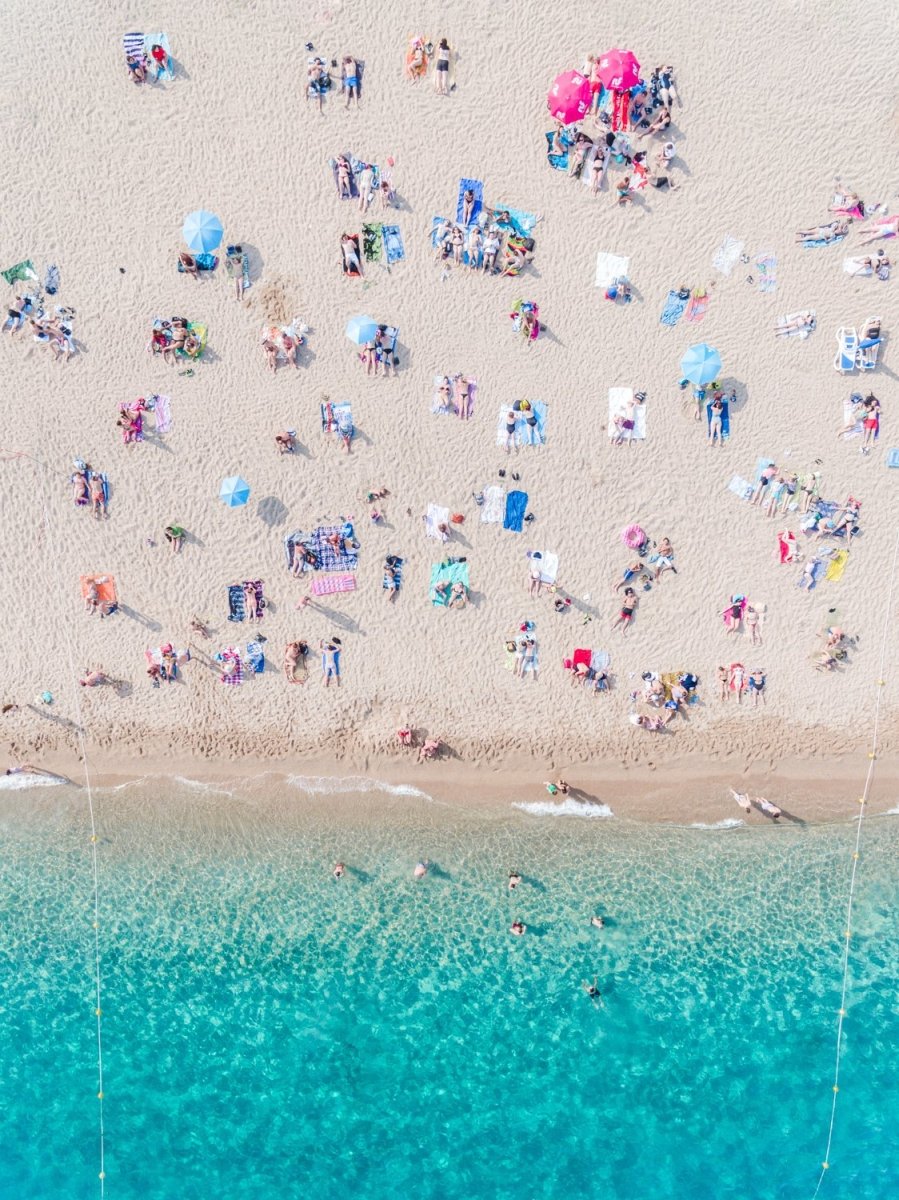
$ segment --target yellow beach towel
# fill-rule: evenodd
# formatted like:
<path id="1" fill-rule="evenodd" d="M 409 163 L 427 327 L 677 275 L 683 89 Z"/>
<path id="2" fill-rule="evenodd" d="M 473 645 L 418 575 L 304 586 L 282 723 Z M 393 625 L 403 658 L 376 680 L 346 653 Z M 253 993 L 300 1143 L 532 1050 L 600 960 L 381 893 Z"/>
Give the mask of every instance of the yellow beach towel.
<path id="1" fill-rule="evenodd" d="M 847 563 L 849 558 L 849 551 L 845 549 L 838 551 L 829 564 L 824 577 L 829 581 L 837 582 L 841 580 Z"/>

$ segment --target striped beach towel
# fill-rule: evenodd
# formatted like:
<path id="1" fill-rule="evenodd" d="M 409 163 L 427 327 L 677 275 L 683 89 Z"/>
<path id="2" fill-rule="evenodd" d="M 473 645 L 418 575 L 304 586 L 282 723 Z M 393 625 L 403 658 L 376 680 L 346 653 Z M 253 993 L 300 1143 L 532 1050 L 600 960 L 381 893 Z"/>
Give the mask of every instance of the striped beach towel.
<path id="1" fill-rule="evenodd" d="M 671 289 L 660 317 L 660 323 L 672 327 L 676 325 L 685 311 L 689 298 L 689 294 L 685 296 L 679 291 Z"/>
<path id="2" fill-rule="evenodd" d="M 123 47 L 126 59 L 135 60 L 143 59 L 144 55 L 145 38 L 143 33 L 131 32 L 123 35 Z"/>
<path id="3" fill-rule="evenodd" d="M 394 556 L 394 560 L 392 568 L 385 565 L 382 586 L 385 590 L 399 590 L 402 582 L 402 576 L 404 561 L 401 557 Z"/>
<path id="4" fill-rule="evenodd" d="M 329 595 L 354 591 L 356 587 L 356 580 L 355 575 L 347 573 L 314 577 L 312 584 L 312 591 L 316 596 Z"/>
<path id="5" fill-rule="evenodd" d="M 755 263 L 758 290 L 763 293 L 773 293 L 777 286 L 777 258 L 773 251 L 763 251 L 756 256 Z"/>

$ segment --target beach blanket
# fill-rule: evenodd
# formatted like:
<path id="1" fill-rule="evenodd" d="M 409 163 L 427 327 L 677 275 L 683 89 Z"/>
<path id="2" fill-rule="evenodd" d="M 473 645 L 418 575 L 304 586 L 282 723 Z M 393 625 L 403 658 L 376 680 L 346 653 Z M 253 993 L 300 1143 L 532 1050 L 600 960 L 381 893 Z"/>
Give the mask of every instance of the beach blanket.
<path id="1" fill-rule="evenodd" d="M 728 490 L 735 494 L 739 498 L 745 500 L 749 500 L 753 494 L 754 488 L 752 484 L 744 478 L 738 475 L 734 475 L 728 485 Z"/>
<path id="2" fill-rule="evenodd" d="M 260 615 L 264 615 L 264 602 L 263 583 L 259 580 L 245 581 L 241 584 L 229 585 L 228 590 L 229 615 L 228 620 L 236 622 L 243 622 L 246 618 L 245 598 L 244 590 L 247 585 L 251 585 L 256 596 L 257 608 Z"/>
<path id="3" fill-rule="evenodd" d="M 165 434 L 171 431 L 173 424 L 173 420 L 170 407 L 171 401 L 169 396 L 155 394 L 150 397 L 155 419 L 155 430 L 157 434 Z"/>
<path id="4" fill-rule="evenodd" d="M 438 529 L 438 525 L 449 525 L 449 509 L 429 502 L 425 520 L 426 530 L 426 536 L 445 542 L 449 538 Z"/>
<path id="5" fill-rule="evenodd" d="M 723 405 L 721 415 L 721 440 L 728 440 L 730 432 L 729 417 L 729 402 L 723 399 Z M 711 401 L 706 404 L 707 426 L 709 432 L 711 431 L 712 409 L 712 403 Z"/>
<path id="6" fill-rule="evenodd" d="M 778 544 L 779 560 L 781 564 L 790 563 L 794 562 L 796 558 L 796 538 L 792 531 L 785 530 L 777 533 Z"/>
<path id="7" fill-rule="evenodd" d="M 23 260 L 12 267 L 2 271 L 2 276 L 10 286 L 17 281 L 30 281 L 39 282 L 39 278 L 34 269 L 33 263 L 29 260 Z"/>
<path id="8" fill-rule="evenodd" d="M 340 572 L 355 571 L 358 565 L 358 547 L 351 545 L 348 549 L 346 542 L 355 543 L 352 525 L 345 523 L 341 525 L 320 526 L 312 531 L 309 542 L 318 562 L 318 569 L 327 572 Z M 339 548 L 326 539 L 336 534 L 340 540 Z"/>
<path id="9" fill-rule="evenodd" d="M 469 564 L 467 563 L 433 564 L 431 570 L 429 586 L 429 597 L 433 605 L 448 607 L 448 597 L 436 593 L 435 588 L 438 583 L 448 582 L 451 588 L 454 583 L 461 582 L 468 591 L 469 585 Z"/>
<path id="10" fill-rule="evenodd" d="M 798 337 L 805 340 L 816 327 L 816 310 L 801 310 L 794 313 L 779 315 L 776 319 L 776 325 L 786 325 L 800 318 L 805 318 L 805 323 L 799 327 L 785 332 L 775 331 L 777 336 Z"/>
<path id="11" fill-rule="evenodd" d="M 849 549 L 842 549 L 835 553 L 827 566 L 825 573 L 825 580 L 833 582 L 838 582 L 842 579 L 850 554 Z"/>
<path id="12" fill-rule="evenodd" d="M 385 225 L 381 228 L 388 266 L 397 262 L 404 261 L 405 257 L 404 245 L 399 225 Z"/>
<path id="13" fill-rule="evenodd" d="M 334 403 L 329 401 L 320 405 L 322 432 L 327 433 L 334 433 L 343 436 L 348 433 L 351 439 L 354 431 L 351 406 L 350 402 L 344 402 Z"/>
<path id="14" fill-rule="evenodd" d="M 174 650 L 174 662 L 170 667 L 172 677 L 177 678 L 179 666 L 180 667 L 190 661 L 191 657 L 189 648 L 182 650 Z M 163 662 L 163 651 L 161 647 L 144 650 L 146 660 L 150 666 L 161 666 Z"/>
<path id="15" fill-rule="evenodd" d="M 91 585 L 96 586 L 98 599 L 102 604 L 117 604 L 117 598 L 116 585 L 114 575 L 83 575 L 79 577 L 80 586 L 82 598 L 87 598 Z"/>
<path id="16" fill-rule="evenodd" d="M 536 431 L 539 436 L 532 441 L 531 436 L 533 428 L 527 424 L 527 417 L 531 414 L 526 411 L 515 410 L 507 405 L 501 408 L 498 416 L 496 442 L 498 446 L 506 446 L 506 424 L 508 413 L 513 411 L 515 419 L 514 445 L 518 447 L 545 443 L 545 430 L 547 411 L 546 402 L 534 399 L 531 403 L 531 411 L 537 420 Z"/>
<path id="17" fill-rule="evenodd" d="M 568 150 L 573 143 L 573 139 L 567 130 L 563 129 L 560 135 L 560 141 L 563 147 L 563 153 L 553 153 L 554 131 L 550 131 L 545 134 L 547 145 L 547 159 L 552 168 L 563 171 L 567 171 L 569 166 L 569 155 Z"/>
<path id="18" fill-rule="evenodd" d="M 236 686 L 242 684 L 244 676 L 243 663 L 238 651 L 234 646 L 230 646 L 213 657 L 222 665 L 233 664 L 233 671 L 227 675 L 223 673 L 220 677 L 220 683 Z"/>
<path id="19" fill-rule="evenodd" d="M 687 323 L 700 323 L 707 313 L 710 303 L 711 297 L 705 289 L 697 288 L 692 291 L 686 310 L 684 318 Z"/>
<path id="20" fill-rule="evenodd" d="M 775 292 L 777 285 L 777 259 L 774 251 L 764 251 L 758 253 L 755 259 L 756 280 L 758 291 L 767 294 Z"/>
<path id="21" fill-rule="evenodd" d="M 539 219 L 535 214 L 514 208 L 505 204 L 498 204 L 495 209 L 496 213 L 504 212 L 509 214 L 509 221 L 504 221 L 495 216 L 495 223 L 503 230 L 512 230 L 522 238 L 526 238 L 531 235 Z"/>
<path id="22" fill-rule="evenodd" d="M 726 234 L 721 244 L 712 259 L 712 264 L 716 270 L 725 275 L 729 276 L 743 253 L 744 243 L 730 234 Z"/>
<path id="23" fill-rule="evenodd" d="M 328 166 L 330 167 L 335 186 L 338 187 L 338 174 L 337 166 L 338 156 L 346 159 L 349 165 L 349 196 L 341 195 L 338 188 L 338 195 L 341 200 L 358 199 L 359 193 L 357 173 L 362 168 L 362 162 L 350 152 L 346 151 L 340 155 L 328 159 Z"/>
<path id="24" fill-rule="evenodd" d="M 593 653 L 590 649 L 576 648 L 571 656 L 572 666 L 576 668 L 577 666 L 582 665 L 589 668 L 593 665 L 592 661 Z"/>
<path id="25" fill-rule="evenodd" d="M 265 669 L 265 659 L 263 646 L 266 639 L 262 639 L 253 641 L 247 643 L 245 655 L 248 666 L 250 670 L 253 674 L 262 674 Z"/>
<path id="26" fill-rule="evenodd" d="M 550 585 L 554 584 L 557 577 L 559 561 L 558 555 L 552 552 L 546 551 L 542 551 L 540 561 L 541 570 L 540 579 L 543 584 Z"/>
<path id="27" fill-rule="evenodd" d="M 807 563 L 799 580 L 797 580 L 797 586 L 802 588 L 805 584 L 809 585 L 804 589 L 810 591 L 814 589 L 826 570 L 826 562 L 829 558 L 829 554 L 825 556 L 817 556 L 809 563 Z"/>
<path id="28" fill-rule="evenodd" d="M 313 579 L 311 587 L 313 594 L 318 596 L 329 595 L 354 591 L 356 587 L 356 579 L 353 573 L 342 573 L 333 575 L 317 576 Z"/>
<path id="29" fill-rule="evenodd" d="M 621 256 L 603 252 L 598 252 L 597 257 L 594 283 L 595 287 L 605 290 L 618 278 L 627 276 L 629 268 L 629 257 Z"/>
<path id="30" fill-rule="evenodd" d="M 802 244 L 803 248 L 814 248 L 837 244 L 843 240 L 846 235 L 841 233 L 829 238 L 815 238 L 803 239 Z"/>
<path id="31" fill-rule="evenodd" d="M 123 37 L 123 48 L 126 58 L 137 59 L 143 56 L 145 43 L 144 34 L 139 32 L 128 32 Z"/>
<path id="32" fill-rule="evenodd" d="M 364 223 L 362 227 L 363 253 L 366 262 L 375 262 L 381 260 L 383 248 L 382 225 L 379 223 Z"/>
<path id="33" fill-rule="evenodd" d="M 385 565 L 382 583 L 383 590 L 399 590 L 402 583 L 402 579 L 404 560 L 398 556 L 394 556 L 395 560 L 392 568 Z"/>
<path id="34" fill-rule="evenodd" d="M 672 327 L 676 325 L 685 311 L 690 297 L 672 289 L 669 293 L 660 318 L 660 323 Z"/>
<path id="35" fill-rule="evenodd" d="M 206 348 L 208 336 L 208 330 L 205 324 L 193 322 L 188 322 L 187 327 L 188 333 L 195 336 L 199 343 L 199 348 L 195 354 L 189 354 L 183 349 L 177 349 L 175 352 L 179 358 L 186 358 L 197 359 L 201 357 Z"/>
<path id="36" fill-rule="evenodd" d="M 501 486 L 491 485 L 483 490 L 484 502 L 482 506 L 480 519 L 482 523 L 499 523 L 503 520 L 505 508 L 505 491 Z"/>
<path id="37" fill-rule="evenodd" d="M 474 201 L 470 218 L 468 224 L 477 223 L 483 208 L 483 182 L 479 180 L 462 178 L 459 182 L 457 197 L 457 204 L 455 212 L 456 223 L 463 224 L 463 209 L 465 192 L 470 189 L 474 195 Z"/>
<path id="38" fill-rule="evenodd" d="M 850 397 L 846 397 L 842 403 L 843 425 L 847 426 L 853 421 L 853 417 L 856 407 L 856 402 Z M 847 440 L 862 435 L 864 431 L 863 420 L 863 416 L 859 416 L 855 421 L 852 429 L 845 432 L 840 436 Z"/>
<path id="39" fill-rule="evenodd" d="M 523 529 L 523 523 L 528 501 L 528 494 L 518 489 L 509 492 L 506 498 L 505 514 L 502 528 L 520 533 Z"/>
<path id="40" fill-rule="evenodd" d="M 625 441 L 640 440 L 646 440 L 646 404 L 635 405 L 631 410 L 633 423 L 633 428 L 629 430 L 619 431 L 615 424 L 615 418 L 623 416 L 628 412 L 628 403 L 633 400 L 633 389 L 624 387 L 616 387 L 608 389 L 608 423 L 607 430 L 609 438 L 613 439 L 621 435 Z"/>
<path id="41" fill-rule="evenodd" d="M 536 675 L 539 669 L 538 650 L 536 639 L 532 648 L 533 656 L 529 659 L 525 660 L 523 653 L 527 638 L 533 635 L 519 632 L 515 634 L 514 638 L 510 637 L 508 642 L 504 643 L 506 654 L 506 660 L 503 666 L 508 670 L 514 670 L 516 660 L 520 657 L 522 664 L 521 676 L 529 672 Z M 514 641 L 516 652 L 509 651 L 509 644 Z"/>
<path id="42" fill-rule="evenodd" d="M 165 78 L 171 80 L 175 78 L 170 48 L 167 36 L 163 31 L 156 31 L 145 34 L 144 39 L 144 48 L 150 64 L 156 71 L 156 79 Z M 160 67 L 152 56 L 151 50 L 154 45 L 160 45 L 166 53 L 166 63 L 164 67 Z"/>
<path id="43" fill-rule="evenodd" d="M 447 405 L 439 391 L 445 376 L 436 374 L 433 378 L 434 386 L 432 397 L 431 411 L 435 414 L 459 413 L 451 394 Z M 469 385 L 469 393 L 468 410 L 469 416 L 473 415 L 477 396 L 477 380 L 467 377 Z M 450 375 L 448 379 L 452 382 L 454 376 Z"/>

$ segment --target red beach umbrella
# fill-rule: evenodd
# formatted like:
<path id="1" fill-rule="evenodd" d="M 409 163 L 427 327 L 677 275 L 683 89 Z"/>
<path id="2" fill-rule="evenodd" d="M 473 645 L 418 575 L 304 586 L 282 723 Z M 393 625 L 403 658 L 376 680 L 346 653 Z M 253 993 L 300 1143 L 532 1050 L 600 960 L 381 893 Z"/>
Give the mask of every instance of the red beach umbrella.
<path id="1" fill-rule="evenodd" d="M 615 91 L 629 90 L 639 82 L 640 65 L 632 51 L 614 48 L 602 54 L 599 60 L 598 69 L 599 77 L 605 88 Z"/>
<path id="2" fill-rule="evenodd" d="M 571 70 L 560 74 L 554 81 L 547 98 L 548 107 L 553 118 L 567 125 L 580 120 L 589 110 L 591 99 L 589 80 L 578 71 Z"/>

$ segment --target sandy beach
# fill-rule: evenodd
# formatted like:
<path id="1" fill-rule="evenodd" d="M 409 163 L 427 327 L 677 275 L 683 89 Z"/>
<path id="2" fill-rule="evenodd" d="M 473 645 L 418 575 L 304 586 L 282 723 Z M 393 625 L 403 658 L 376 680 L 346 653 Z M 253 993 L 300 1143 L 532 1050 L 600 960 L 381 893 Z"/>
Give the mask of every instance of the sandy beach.
<path id="1" fill-rule="evenodd" d="M 850 813 L 867 768 L 875 701 L 880 694 L 880 754 L 899 753 L 895 563 L 898 471 L 886 467 L 895 428 L 897 281 L 847 275 L 842 260 L 896 245 L 888 239 L 863 248 L 857 220 L 841 244 L 804 248 L 795 232 L 834 220 L 829 204 L 840 190 L 897 212 L 897 107 L 871 115 L 871 81 L 891 77 L 893 41 L 860 4 L 795 3 L 772 10 L 669 5 L 664 22 L 612 3 L 594 31 L 572 3 L 537 13 L 522 5 L 474 18 L 468 7 L 396 4 L 379 24 L 356 2 L 310 8 L 304 25 L 286 2 L 220 5 L 214 39 L 175 5 L 37 9 L 13 0 L 0 53 L 5 100 L 0 134 L 7 163 L 0 267 L 59 264 L 58 304 L 72 307 L 77 354 L 63 363 L 28 333 L 0 336 L 0 377 L 6 412 L 0 468 L 8 603 L 2 618 L 5 714 L 0 725 L 6 757 L 78 769 L 80 726 L 91 762 L 111 775 L 192 768 L 289 770 L 303 761 L 474 790 L 503 771 L 534 779 L 535 800 L 549 769 L 610 785 L 631 769 L 636 793 L 660 767 L 672 779 L 746 777 L 789 795 L 797 758 L 814 781 L 839 757 L 842 795 L 816 809 L 822 817 Z M 548 86 L 609 44 L 632 47 L 645 67 L 673 63 L 679 99 L 672 110 L 674 192 L 648 189 L 622 208 L 613 196 L 624 169 L 614 163 L 600 195 L 547 164 Z M 482 179 L 487 203 L 536 214 L 534 259 L 517 278 L 494 277 L 438 262 L 428 240 L 433 215 L 453 217 L 460 179 Z M 796 473 L 819 470 L 823 498 L 863 504 L 841 578 L 800 589 L 803 566 L 820 548 L 847 548 L 802 534 L 798 511 L 769 518 L 727 488 L 735 475 L 752 481 L 760 458 Z M 287 572 L 284 537 L 351 520 L 360 546 L 354 592 L 310 597 L 310 581 Z M 248 255 L 251 285 L 241 301 L 221 265 L 199 281 L 176 271 L 185 215 L 208 208 Z M 683 352 L 702 341 L 720 351 L 722 390 L 733 394 L 728 441 L 711 447 L 678 383 Z M 675 566 L 643 593 L 628 635 L 611 627 L 622 601 L 612 588 L 633 556 L 620 535 L 632 523 L 675 546 Z M 699 699 L 656 736 L 628 721 L 643 672 L 696 674 Z M 397 207 L 366 213 L 338 197 L 329 160 L 343 153 L 392 167 Z M 349 53 L 365 61 L 361 105 L 348 109 L 336 88 L 319 107 L 303 98 L 308 42 L 328 61 Z M 175 314 L 208 327 L 208 346 L 190 375 L 146 351 L 154 317 Z M 367 263 L 360 279 L 342 274 L 340 235 L 360 233 L 363 219 L 400 226 L 405 260 Z M 175 78 L 135 87 L 124 65 L 122 33 L 149 25 L 168 33 Z M 399 328 L 396 377 L 368 377 L 344 328 L 359 313 Z M 453 91 L 444 97 L 402 75 L 412 33 L 454 47 Z M 523 398 L 546 403 L 545 445 L 506 452 L 497 443 L 498 413 Z M 833 368 L 839 327 L 862 327 L 878 315 L 885 333 L 875 370 L 842 375 Z M 618 386 L 646 393 L 646 440 L 615 447 L 607 435 L 607 393 Z M 116 423 L 120 406 L 154 394 L 170 396 L 171 429 L 127 446 Z M 464 612 L 431 604 L 429 574 L 445 553 L 468 560 L 471 595 Z M 524 490 L 533 520 L 517 533 L 484 521 L 473 496 L 495 486 Z M 238 687 L 222 686 L 213 654 L 264 633 L 267 669 Z M 881 433 L 867 456 L 859 438 L 838 439 L 845 400 L 855 391 L 881 399 Z M 310 328 L 297 366 L 268 370 L 260 331 L 299 318 Z M 461 371 L 479 383 L 471 419 L 432 412 L 433 376 Z M 562 663 L 577 647 L 609 653 L 612 691 L 596 695 L 573 685 Z M 718 697 L 716 668 L 739 661 L 766 674 L 765 706 Z M 70 476 L 77 458 L 109 476 L 108 519 L 73 504 Z M 628 257 L 633 303 L 610 303 L 593 283 L 598 252 Z M 268 608 L 258 626 L 228 622 L 228 586 L 262 579 Z M 120 609 L 106 620 L 84 612 L 79 577 L 114 574 Z M 176 683 L 151 687 L 144 653 L 167 643 L 192 652 Z M 660 323 L 669 292 L 685 286 L 711 295 L 702 323 Z M 445 746 L 439 776 L 397 748 L 395 730 L 404 723 Z M 727 631 L 720 614 L 737 594 L 763 610 L 760 646 Z M 515 678 L 504 645 L 530 620 L 540 656 L 538 677 Z M 355 435 L 349 455 L 320 428 L 322 401 L 351 402 Z M 529 551 L 558 554 L 559 593 L 528 596 Z M 814 669 L 820 630 L 838 624 L 855 640 L 833 672 Z M 289 685 L 280 669 L 284 644 L 301 638 L 311 646 L 308 683 Z M 513 333 L 509 314 L 518 299 L 536 301 L 545 330 L 529 345 Z M 429 503 L 465 516 L 446 546 L 424 535 Z M 341 688 L 321 686 L 318 643 L 342 639 Z M 776 317 L 814 308 L 818 324 L 808 338 L 774 336 Z M 251 484 L 249 503 L 230 509 L 217 498 L 222 479 L 235 474 Z M 386 554 L 403 557 L 402 587 L 392 603 L 381 585 Z M 727 236 L 743 244 L 729 275 L 712 264 Z M 777 533 L 793 530 L 804 559 L 781 564 Z M 760 291 L 758 259 L 776 256 L 776 290 Z M 97 668 L 121 684 L 81 689 L 78 675 Z M 181 553 L 171 554 L 162 532 L 172 522 L 188 531 Z M 367 492 L 388 488 L 382 522 L 370 521 Z M 273 435 L 295 429 L 298 452 L 279 456 Z M 190 630 L 194 614 L 209 622 L 210 639 Z"/>

